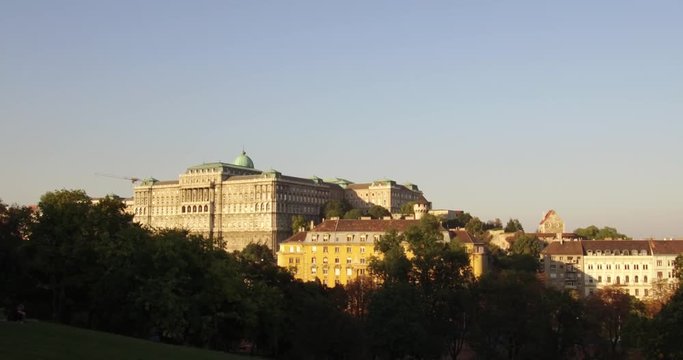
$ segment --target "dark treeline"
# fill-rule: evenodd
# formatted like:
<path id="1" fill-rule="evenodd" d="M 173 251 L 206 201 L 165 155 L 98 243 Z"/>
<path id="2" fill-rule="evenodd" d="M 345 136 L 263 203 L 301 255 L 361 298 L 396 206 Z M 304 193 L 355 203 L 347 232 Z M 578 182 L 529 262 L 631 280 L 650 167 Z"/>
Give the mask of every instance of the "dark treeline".
<path id="1" fill-rule="evenodd" d="M 178 230 L 149 231 L 132 222 L 119 198 L 107 198 L 94 205 L 82 191 L 49 192 L 40 199 L 38 215 L 25 207 L 0 205 L 0 304 L 10 318 L 18 305 L 23 304 L 28 316 L 72 325 L 165 342 L 226 351 L 243 351 L 279 358 L 302 359 L 443 359 L 466 355 L 484 359 L 559 359 L 566 358 L 613 359 L 641 355 L 651 359 L 682 358 L 683 346 L 676 336 L 683 332 L 683 295 L 679 291 L 655 310 L 612 287 L 582 301 L 569 294 L 545 288 L 538 277 L 537 244 L 530 238 L 513 247 L 513 254 L 493 251 L 493 271 L 476 280 L 469 266 L 467 251 L 457 243 L 440 243 L 439 222 L 429 215 L 417 226 L 402 234 L 388 233 L 376 245 L 383 256 L 369 265 L 378 282 L 364 277 L 345 287 L 328 288 L 318 283 L 296 281 L 288 271 L 277 266 L 271 249 L 252 244 L 241 252 L 230 254 L 213 247 L 209 240 Z"/>

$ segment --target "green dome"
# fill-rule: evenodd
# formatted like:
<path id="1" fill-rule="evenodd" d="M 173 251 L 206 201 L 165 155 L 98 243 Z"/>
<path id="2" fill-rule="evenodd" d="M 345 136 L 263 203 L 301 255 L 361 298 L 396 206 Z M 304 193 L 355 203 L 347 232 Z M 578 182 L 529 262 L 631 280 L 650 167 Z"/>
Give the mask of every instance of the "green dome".
<path id="1" fill-rule="evenodd" d="M 242 151 L 241 155 L 240 155 L 234 159 L 233 164 L 235 165 L 253 169 L 254 165 L 252 159 L 246 155 L 246 152 Z"/>

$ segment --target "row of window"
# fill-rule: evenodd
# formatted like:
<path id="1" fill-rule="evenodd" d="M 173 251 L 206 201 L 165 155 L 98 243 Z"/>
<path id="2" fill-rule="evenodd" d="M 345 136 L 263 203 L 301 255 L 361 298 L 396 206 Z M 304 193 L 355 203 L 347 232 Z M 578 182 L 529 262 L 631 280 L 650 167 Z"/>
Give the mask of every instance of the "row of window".
<path id="1" fill-rule="evenodd" d="M 320 234 L 311 234 L 311 242 L 316 242 L 320 240 Z M 354 241 L 356 236 L 355 234 L 348 234 L 346 237 L 346 241 L 349 242 Z M 322 234 L 322 242 L 326 242 L 330 240 L 331 236 L 330 234 Z M 367 241 L 368 234 L 363 234 L 359 236 L 359 241 L 363 242 Z M 382 237 L 382 235 L 376 234 L 372 236 L 375 242 L 379 241 Z M 334 241 L 337 242 L 339 241 L 339 237 L 335 237 Z"/>
<path id="2" fill-rule="evenodd" d="M 648 255 L 648 251 L 644 249 L 638 250 L 622 250 L 616 249 L 612 250 L 608 249 L 603 251 L 599 250 L 594 251 L 592 250 L 587 250 L 585 255 L 594 255 L 599 256 L 603 255 L 626 256 L 632 255 L 630 256 L 643 255 Z"/>
<path id="3" fill-rule="evenodd" d="M 361 276 L 365 275 L 365 269 L 358 269 L 357 268 L 356 273 L 357 276 Z M 334 271 L 334 275 L 338 278 L 341 274 L 341 269 L 339 268 L 335 268 Z M 346 268 L 346 275 L 349 276 L 353 276 L 353 268 Z M 324 275 L 324 276 L 329 274 L 329 269 L 323 267 L 322 271 L 322 275 Z M 317 275 L 318 273 L 317 268 L 313 267 L 311 269 L 311 274 L 313 275 Z M 337 283 L 338 285 L 338 282 L 334 282 Z"/>
<path id="4" fill-rule="evenodd" d="M 675 262 L 675 260 L 668 260 L 667 262 L 667 266 L 670 267 L 674 266 Z M 657 260 L 656 263 L 657 266 L 660 267 L 662 266 L 663 261 L 661 260 Z"/>
<path id="5" fill-rule="evenodd" d="M 634 288 L 634 295 L 636 296 L 640 296 L 640 289 L 636 288 L 635 290 Z M 649 293 L 648 289 L 643 289 L 643 296 L 647 297 L 649 294 Z M 590 288 L 592 289 L 588 289 L 588 295 L 592 295 L 594 293 L 594 289 Z M 626 293 L 630 295 L 631 293 L 630 289 L 626 288 L 628 289 L 625 289 Z"/>
<path id="6" fill-rule="evenodd" d="M 360 253 L 365 253 L 366 249 L 366 247 L 362 245 L 359 249 Z M 322 250 L 323 253 L 328 253 L 328 247 L 323 245 Z M 311 252 L 316 253 L 317 251 L 317 246 L 312 246 L 311 248 Z M 334 253 L 340 253 L 340 247 L 334 247 Z M 346 247 L 346 251 L 347 253 L 351 253 L 352 251 L 352 247 Z"/>
<path id="7" fill-rule="evenodd" d="M 598 270 L 603 270 L 603 266 L 605 270 L 611 270 L 613 264 L 588 264 L 587 267 L 588 270 L 592 270 L 595 268 Z M 631 270 L 631 268 L 634 270 L 639 270 L 641 265 L 637 264 L 623 264 L 623 269 L 626 270 Z M 614 264 L 615 271 L 616 270 L 621 270 L 621 264 Z M 648 270 L 648 264 L 642 264 L 642 269 L 644 270 Z"/>
<path id="8" fill-rule="evenodd" d="M 209 209 L 208 205 L 200 206 L 202 205 L 196 206 L 198 205 L 189 206 L 189 204 L 186 208 L 186 206 L 182 206 L 181 209 L 181 213 L 195 213 L 199 212 L 199 213 L 203 212 L 207 212 L 210 210 Z"/>
<path id="9" fill-rule="evenodd" d="M 289 263 L 291 264 L 295 263 L 299 264 L 299 259 L 297 258 L 289 258 Z M 346 264 L 352 264 L 352 260 L 354 260 L 350 257 L 346 257 Z M 311 260 L 311 264 L 316 264 L 317 262 L 317 258 L 312 256 Z M 328 264 L 328 260 L 327 256 L 322 258 L 322 263 L 324 264 Z M 366 258 L 360 258 L 359 262 L 361 263 L 359 264 L 366 264 Z M 336 264 L 340 264 L 340 258 L 336 257 L 334 259 L 334 263 Z M 293 259 L 297 259 L 294 262 Z"/>
<path id="10" fill-rule="evenodd" d="M 624 284 L 626 284 L 630 283 L 630 278 L 627 274 L 624 278 Z M 595 282 L 599 283 L 603 283 L 603 278 L 600 274 Z M 633 283 L 639 283 L 639 277 L 640 276 L 636 275 L 633 278 Z M 647 284 L 648 282 L 648 276 L 644 275 L 642 279 L 643 283 Z M 606 276 L 606 282 L 610 284 L 612 283 L 612 277 L 610 276 Z M 621 284 L 621 280 L 620 276 L 616 276 L 615 281 L 616 279 L 615 284 Z M 593 278 L 589 278 L 587 282 L 592 283 L 594 282 Z"/>
<path id="11" fill-rule="evenodd" d="M 289 245 L 288 248 L 285 246 L 283 247 L 283 251 L 287 251 L 287 249 L 292 253 L 297 252 L 295 253 L 300 253 L 302 249 L 300 245 Z M 334 253 L 340 253 L 341 251 L 341 247 L 335 245 L 334 249 Z M 328 253 L 329 249 L 327 245 L 322 247 L 322 252 L 324 253 Z M 365 253 L 367 247 L 363 246 L 359 248 L 360 253 Z M 317 246 L 311 246 L 311 252 L 316 253 L 317 251 Z M 346 253 L 352 253 L 352 247 L 346 247 Z"/>

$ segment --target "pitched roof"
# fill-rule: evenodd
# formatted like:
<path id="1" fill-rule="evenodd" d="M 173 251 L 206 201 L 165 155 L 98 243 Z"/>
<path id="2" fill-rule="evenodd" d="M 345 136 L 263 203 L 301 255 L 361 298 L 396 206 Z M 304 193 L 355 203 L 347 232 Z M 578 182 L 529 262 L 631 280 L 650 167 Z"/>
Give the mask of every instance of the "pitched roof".
<path id="1" fill-rule="evenodd" d="M 544 224 L 552 215 L 557 215 L 555 211 L 551 209 L 546 213 L 544 217 L 539 224 L 540 225 Z"/>
<path id="2" fill-rule="evenodd" d="M 334 220 L 327 220 L 313 228 L 311 232 L 333 232 L 337 231 L 344 232 L 360 231 L 373 232 L 386 232 L 390 230 L 395 230 L 399 232 L 405 231 L 412 226 L 418 225 L 420 221 L 418 220 L 388 220 L 378 219 L 358 220 L 336 219 Z"/>
<path id="3" fill-rule="evenodd" d="M 158 181 L 154 184 L 157 185 L 176 185 L 180 182 L 177 180 L 165 180 L 163 181 Z"/>
<path id="4" fill-rule="evenodd" d="M 596 251 L 617 250 L 621 251 L 626 250 L 630 251 L 635 250 L 639 251 L 644 250 L 650 255 L 650 246 L 649 241 L 643 240 L 589 240 L 587 241 L 581 241 L 582 244 L 585 251 Z"/>
<path id="5" fill-rule="evenodd" d="M 683 254 L 683 240 L 652 240 L 650 242 L 653 254 Z"/>
<path id="6" fill-rule="evenodd" d="M 462 243 L 477 243 L 467 231 L 462 229 L 456 229 L 452 230 L 448 230 L 452 235 L 454 239 L 456 239 Z"/>
<path id="7" fill-rule="evenodd" d="M 563 242 L 553 242 L 549 244 L 546 248 L 542 250 L 542 254 L 549 255 L 583 255 L 582 241 L 565 241 Z"/>
<path id="8" fill-rule="evenodd" d="M 208 169 L 219 169 L 223 170 L 226 168 L 232 168 L 244 170 L 248 170 L 252 171 L 256 173 L 260 173 L 262 171 L 257 170 L 252 167 L 248 167 L 234 164 L 230 163 L 218 162 L 212 162 L 210 163 L 204 163 L 188 167 L 187 170 Z"/>
<path id="9" fill-rule="evenodd" d="M 303 231 L 302 231 L 295 234 L 289 238 L 283 241 L 282 243 L 289 243 L 298 242 L 302 242 L 305 240 L 307 232 Z"/>

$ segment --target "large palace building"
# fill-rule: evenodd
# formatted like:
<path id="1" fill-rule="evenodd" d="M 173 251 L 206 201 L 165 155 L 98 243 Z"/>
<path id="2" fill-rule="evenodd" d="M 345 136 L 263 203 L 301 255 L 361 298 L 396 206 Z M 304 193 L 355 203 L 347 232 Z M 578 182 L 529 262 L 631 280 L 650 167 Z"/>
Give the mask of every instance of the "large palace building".
<path id="1" fill-rule="evenodd" d="M 422 192 L 413 184 L 399 185 L 391 180 L 382 180 L 367 184 L 354 184 L 348 180 L 338 179 L 324 181 L 318 177 L 302 178 L 283 175 L 275 170 L 263 171 L 255 169 L 253 161 L 243 152 L 231 163 L 215 162 L 189 167 L 177 180 L 161 181 L 151 178 L 134 187 L 133 199 L 129 204 L 129 211 L 134 214 L 134 221 L 151 228 L 182 228 L 211 239 L 228 251 L 240 250 L 250 243 L 266 244 L 273 249 L 277 249 L 277 244 L 291 235 L 291 224 L 293 215 L 300 215 L 309 220 L 316 221 L 320 220 L 321 209 L 326 201 L 346 199 L 355 207 L 367 208 L 374 204 L 381 205 L 391 211 L 397 211 L 406 202 L 424 200 Z"/>

